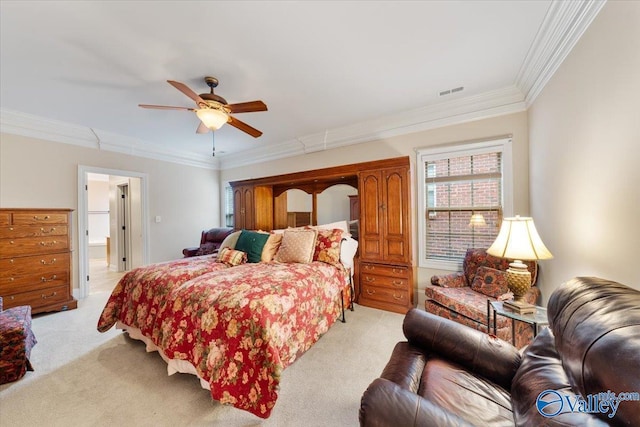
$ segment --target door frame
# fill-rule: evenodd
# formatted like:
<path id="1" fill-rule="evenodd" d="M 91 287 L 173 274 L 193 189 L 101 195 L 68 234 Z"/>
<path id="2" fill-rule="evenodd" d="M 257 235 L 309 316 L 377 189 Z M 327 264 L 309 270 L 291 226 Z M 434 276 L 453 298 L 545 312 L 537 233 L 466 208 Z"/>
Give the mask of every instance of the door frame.
<path id="1" fill-rule="evenodd" d="M 89 285 L 86 278 L 89 271 L 89 256 L 88 252 L 89 248 L 87 232 L 88 228 L 88 192 L 87 190 L 89 173 L 118 176 L 140 179 L 140 187 L 142 234 L 142 258 L 143 264 L 149 264 L 149 239 L 148 182 L 148 174 L 144 173 L 82 165 L 78 165 L 78 210 L 77 214 L 78 258 L 78 294 L 73 296 L 77 299 L 82 299 L 89 295 Z"/>

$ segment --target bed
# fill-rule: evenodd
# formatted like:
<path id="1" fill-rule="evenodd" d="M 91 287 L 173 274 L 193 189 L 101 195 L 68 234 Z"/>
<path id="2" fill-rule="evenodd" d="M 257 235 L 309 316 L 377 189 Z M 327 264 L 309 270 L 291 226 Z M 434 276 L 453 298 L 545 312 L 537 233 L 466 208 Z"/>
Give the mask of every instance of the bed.
<path id="1" fill-rule="evenodd" d="M 98 331 L 104 332 L 115 326 L 128 332 L 131 337 L 146 342 L 147 351 L 158 351 L 168 365 L 168 374 L 179 372 L 197 375 L 203 387 L 209 389 L 213 399 L 250 412 L 262 418 L 268 418 L 277 400 L 281 372 L 312 346 L 331 326 L 351 303 L 351 265 L 340 249 L 345 239 L 341 238 L 328 244 L 316 235 L 312 257 L 306 262 L 283 262 L 277 258 L 287 241 L 288 230 L 283 233 L 281 247 L 271 261 L 230 265 L 210 256 L 190 258 L 145 266 L 128 272 L 115 287 L 98 321 Z M 337 248 L 339 255 L 338 262 L 326 262 L 327 245 L 332 247 L 334 261 Z"/>

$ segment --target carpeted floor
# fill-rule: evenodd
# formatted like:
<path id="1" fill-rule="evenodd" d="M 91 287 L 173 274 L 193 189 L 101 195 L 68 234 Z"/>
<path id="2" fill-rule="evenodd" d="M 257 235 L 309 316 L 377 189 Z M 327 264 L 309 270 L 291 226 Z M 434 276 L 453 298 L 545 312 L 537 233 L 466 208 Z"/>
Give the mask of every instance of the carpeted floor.
<path id="1" fill-rule="evenodd" d="M 95 330 L 96 322 L 109 294 L 103 291 L 80 301 L 78 310 L 35 316 L 32 326 L 38 340 L 31 357 L 35 370 L 16 382 L 0 386 L 0 426 L 207 426 L 357 426 L 359 402 L 363 391 L 382 371 L 396 342 L 403 340 L 401 327 L 404 316 L 357 305 L 355 312 L 347 312 L 347 324 L 338 322 L 306 353 L 283 372 L 278 401 L 269 419 L 263 420 L 247 412 L 213 402 L 208 391 L 201 388 L 196 378 L 187 374 L 166 375 L 166 365 L 157 353 L 146 353 L 143 344 L 114 329 L 102 335 Z"/>

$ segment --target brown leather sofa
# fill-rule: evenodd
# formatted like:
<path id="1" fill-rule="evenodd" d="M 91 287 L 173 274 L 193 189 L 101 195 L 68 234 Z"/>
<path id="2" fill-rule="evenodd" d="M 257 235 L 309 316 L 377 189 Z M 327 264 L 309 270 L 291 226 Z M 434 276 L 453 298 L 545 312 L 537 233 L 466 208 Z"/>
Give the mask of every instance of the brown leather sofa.
<path id="1" fill-rule="evenodd" d="M 182 250 L 184 257 L 188 257 L 212 254 L 217 252 L 221 244 L 226 237 L 234 231 L 234 228 L 228 227 L 219 227 L 217 228 L 212 228 L 208 230 L 202 231 L 201 235 L 200 244 L 198 247 L 190 247 Z"/>
<path id="2" fill-rule="evenodd" d="M 359 417 L 361 426 L 571 426 L 640 425 L 640 401 L 636 400 L 640 391 L 640 292 L 615 282 L 596 278 L 576 278 L 564 284 L 551 295 L 548 306 L 549 328 L 545 328 L 522 353 L 505 341 L 452 321 L 417 309 L 411 310 L 405 317 L 403 331 L 408 341 L 397 344 L 380 378 L 373 381 L 362 397 Z M 628 393 L 621 402 L 609 399 L 612 393 Z M 585 399 L 581 404 L 578 395 Z"/>

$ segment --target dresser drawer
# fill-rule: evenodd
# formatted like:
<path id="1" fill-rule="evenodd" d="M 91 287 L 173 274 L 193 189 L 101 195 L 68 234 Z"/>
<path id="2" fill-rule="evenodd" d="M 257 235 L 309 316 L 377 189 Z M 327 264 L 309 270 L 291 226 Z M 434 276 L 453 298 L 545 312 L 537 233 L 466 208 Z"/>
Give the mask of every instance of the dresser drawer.
<path id="1" fill-rule="evenodd" d="M 37 226 L 33 225 L 13 226 L 6 226 L 0 227 L 0 239 L 12 239 L 29 237 L 52 236 L 68 235 L 68 229 L 66 225 L 59 225 L 55 224 L 53 225 Z"/>
<path id="2" fill-rule="evenodd" d="M 10 253 L 13 256 L 52 253 L 69 250 L 69 241 L 68 236 L 47 236 L 27 238 L 7 239 L 0 240 L 0 258 L 8 257 Z"/>
<path id="3" fill-rule="evenodd" d="M 0 212 L 0 226 L 9 225 L 11 222 L 11 214 L 6 212 Z"/>
<path id="4" fill-rule="evenodd" d="M 394 289 L 369 285 L 371 284 L 362 283 L 361 288 L 361 299 L 377 301 L 385 303 L 396 304 L 405 308 L 410 303 L 409 298 L 409 293 L 407 289 Z"/>
<path id="5" fill-rule="evenodd" d="M 360 278 L 362 285 L 370 285 L 392 289 L 407 290 L 409 285 L 409 281 L 407 278 L 399 277 L 382 276 L 366 273 L 361 273 Z"/>
<path id="6" fill-rule="evenodd" d="M 377 264 L 365 262 L 360 263 L 360 269 L 361 273 L 367 273 L 371 274 L 387 276 L 392 277 L 396 277 L 409 278 L 411 274 L 411 268 L 404 266 L 400 266 Z"/>
<path id="7" fill-rule="evenodd" d="M 13 219 L 12 224 L 17 225 L 49 224 L 68 224 L 68 214 L 64 213 L 43 213 L 33 211 L 35 212 L 31 212 L 13 213 Z"/>
<path id="8" fill-rule="evenodd" d="M 62 303 L 69 300 L 69 285 L 53 286 L 46 289 L 3 295 L 3 303 L 5 308 L 9 308 L 22 305 L 29 305 L 32 307 L 32 311 L 38 307 L 51 304 Z"/>
<path id="9" fill-rule="evenodd" d="M 19 276 L 4 277 L 0 278 L 0 296 L 34 290 L 42 290 L 62 285 L 69 286 L 69 272 L 64 270 L 60 270 L 58 266 L 58 270 L 54 270 L 50 272 L 35 273 Z"/>
<path id="10" fill-rule="evenodd" d="M 53 274 L 57 271 L 63 270 L 68 271 L 70 267 L 70 254 L 68 253 L 50 254 L 2 259 L 0 259 L 0 278 L 7 278 L 33 274 L 38 274 L 42 275 Z"/>

